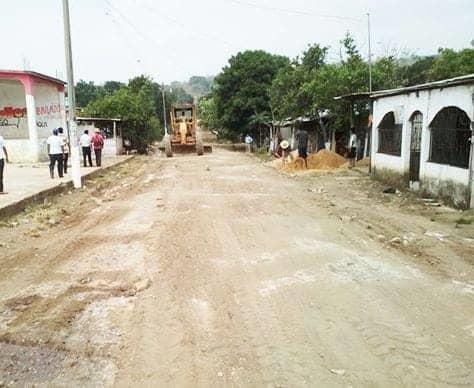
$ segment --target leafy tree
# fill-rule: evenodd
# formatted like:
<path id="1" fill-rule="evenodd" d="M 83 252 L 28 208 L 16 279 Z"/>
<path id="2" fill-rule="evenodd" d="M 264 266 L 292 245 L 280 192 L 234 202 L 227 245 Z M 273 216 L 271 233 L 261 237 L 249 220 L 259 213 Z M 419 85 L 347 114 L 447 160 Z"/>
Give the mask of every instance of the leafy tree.
<path id="1" fill-rule="evenodd" d="M 215 101 L 211 94 L 200 98 L 198 105 L 199 118 L 202 126 L 208 129 L 220 129 L 220 125 L 219 121 L 217 117 Z"/>
<path id="2" fill-rule="evenodd" d="M 187 84 L 187 88 L 186 88 L 190 94 L 194 96 L 199 97 L 206 95 L 210 92 L 211 88 L 212 82 L 208 77 L 200 76 L 192 76 L 189 80 Z"/>
<path id="3" fill-rule="evenodd" d="M 425 57 L 414 56 L 414 57 L 403 59 L 398 61 L 399 69 L 399 76 L 404 87 L 405 86 L 410 86 L 425 83 L 429 81 L 429 73 L 431 68 L 436 60 L 436 56 L 423 56 Z"/>
<path id="4" fill-rule="evenodd" d="M 154 88 L 154 84 L 151 79 L 144 76 L 139 76 L 129 81 L 128 85 L 117 90 L 111 94 L 101 97 L 90 103 L 86 108 L 86 114 L 97 117 L 117 117 L 123 119 L 123 135 L 131 140 L 132 144 L 136 147 L 139 152 L 146 152 L 147 147 L 151 142 L 159 139 L 163 133 L 160 129 L 159 121 L 156 114 L 156 102 Z"/>
<path id="5" fill-rule="evenodd" d="M 281 69 L 278 73 L 273 82 L 270 90 L 271 102 L 273 108 L 273 112 L 278 119 L 307 115 L 312 115 L 314 112 L 314 104 L 313 97 L 309 88 L 307 87 L 314 77 L 316 72 L 324 66 L 328 49 L 317 44 L 310 45 L 303 54 L 301 59 L 297 58 L 292 64 Z"/>
<path id="6" fill-rule="evenodd" d="M 314 44 L 312 45 L 308 45 L 308 48 L 303 53 L 301 61 L 301 65 L 307 69 L 307 70 L 312 71 L 320 69 L 325 63 L 328 51 L 328 47 L 323 47 L 318 44 Z"/>
<path id="7" fill-rule="evenodd" d="M 474 49 L 467 48 L 457 52 L 451 49 L 440 49 L 439 54 L 428 73 L 429 80 L 433 81 L 455 77 L 474 73 Z"/>
<path id="8" fill-rule="evenodd" d="M 103 86 L 103 90 L 104 90 L 106 94 L 112 94 L 116 91 L 126 86 L 124 83 L 117 81 L 106 81 Z"/>
<path id="9" fill-rule="evenodd" d="M 91 81 L 88 82 L 84 80 L 79 80 L 76 84 L 75 91 L 76 103 L 78 107 L 85 107 L 91 102 L 97 99 L 103 95 L 103 87 L 96 85 Z"/>
<path id="10" fill-rule="evenodd" d="M 229 130 L 232 137 L 236 138 L 249 124 L 251 116 L 258 112 L 271 112 L 270 105 L 269 89 L 278 71 L 289 64 L 288 58 L 281 56 L 273 55 L 260 50 L 258 51 L 247 51 L 239 53 L 230 59 L 229 63 L 215 79 L 214 88 L 212 93 L 216 109 L 216 115 L 220 123 Z"/>

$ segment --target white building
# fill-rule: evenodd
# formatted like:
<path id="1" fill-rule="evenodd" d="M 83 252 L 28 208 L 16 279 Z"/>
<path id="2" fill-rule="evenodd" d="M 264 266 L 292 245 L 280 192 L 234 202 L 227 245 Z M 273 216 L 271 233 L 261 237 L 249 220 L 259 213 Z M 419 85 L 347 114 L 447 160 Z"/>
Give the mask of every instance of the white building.
<path id="1" fill-rule="evenodd" d="M 55 78 L 31 71 L 18 71 L 0 70 L 0 133 L 5 139 L 11 161 L 15 163 L 33 163 L 47 159 L 47 151 L 46 140 L 54 128 L 63 127 L 66 131 L 66 123 L 64 82 Z"/>
<path id="2" fill-rule="evenodd" d="M 371 95 L 373 99 L 372 155 L 371 166 L 374 175 L 388 181 L 406 185 L 418 190 L 425 194 L 438 197 L 457 207 L 464 208 L 474 207 L 473 161 L 474 79 L 474 74 L 405 88 L 376 92 Z"/>

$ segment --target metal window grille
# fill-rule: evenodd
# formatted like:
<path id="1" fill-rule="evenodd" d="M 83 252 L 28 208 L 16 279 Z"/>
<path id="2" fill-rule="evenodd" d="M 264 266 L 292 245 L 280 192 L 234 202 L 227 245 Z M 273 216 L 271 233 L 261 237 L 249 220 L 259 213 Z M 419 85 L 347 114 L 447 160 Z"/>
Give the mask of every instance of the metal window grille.
<path id="1" fill-rule="evenodd" d="M 469 164 L 470 144 L 471 132 L 470 125 L 470 121 L 465 112 L 455 107 L 449 107 L 442 110 L 438 113 L 432 122 L 431 127 L 431 140 L 430 161 L 436 163 L 450 165 L 463 168 L 468 168 Z"/>
<path id="2" fill-rule="evenodd" d="M 421 150 L 421 135 L 423 123 L 423 115 L 419 112 L 418 112 L 413 115 L 412 122 L 412 133 L 411 137 L 410 150 L 414 152 L 420 152 Z"/>
<path id="3" fill-rule="evenodd" d="M 402 132 L 402 124 L 395 124 L 394 112 L 390 112 L 385 115 L 380 124 L 378 130 L 378 152 L 381 153 L 398 156 L 401 156 Z"/>

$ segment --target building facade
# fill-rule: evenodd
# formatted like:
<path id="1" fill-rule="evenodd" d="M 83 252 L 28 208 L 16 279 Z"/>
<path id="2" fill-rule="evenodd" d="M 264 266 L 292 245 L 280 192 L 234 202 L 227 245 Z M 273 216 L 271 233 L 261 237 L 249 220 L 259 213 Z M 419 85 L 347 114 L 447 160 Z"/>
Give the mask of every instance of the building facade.
<path id="1" fill-rule="evenodd" d="M 54 128 L 62 127 L 66 130 L 66 123 L 64 81 L 35 72 L 25 71 L 12 71 L 0 70 L 0 134 L 5 138 L 10 158 L 13 163 L 35 163 L 47 159 L 47 151 L 46 140 Z"/>
<path id="2" fill-rule="evenodd" d="M 372 152 L 371 167 L 374 175 L 387 181 L 408 186 L 425 194 L 443 199 L 446 202 L 460 208 L 474 207 L 473 164 L 474 74 L 466 76 L 406 88 L 376 92 L 371 95 L 373 102 Z"/>

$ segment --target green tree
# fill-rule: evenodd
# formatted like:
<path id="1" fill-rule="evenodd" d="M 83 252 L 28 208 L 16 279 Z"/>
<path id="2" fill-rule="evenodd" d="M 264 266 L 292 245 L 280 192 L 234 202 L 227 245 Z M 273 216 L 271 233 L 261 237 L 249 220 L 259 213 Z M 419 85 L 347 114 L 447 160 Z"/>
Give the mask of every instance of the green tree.
<path id="1" fill-rule="evenodd" d="M 117 81 L 112 81 L 106 81 L 103 86 L 103 90 L 104 90 L 106 94 L 112 94 L 116 91 L 126 86 L 124 83 Z"/>
<path id="2" fill-rule="evenodd" d="M 469 48 L 457 51 L 450 49 L 440 49 L 439 54 L 428 73 L 429 80 L 432 81 L 451 78 L 474 73 L 474 49 Z"/>
<path id="3" fill-rule="evenodd" d="M 127 86 L 123 87 L 108 95 L 101 97 L 90 103 L 86 108 L 86 114 L 91 116 L 108 118 L 113 117 L 121 118 L 123 122 L 123 136 L 128 138 L 140 153 L 146 152 L 148 145 L 152 142 L 159 139 L 163 134 L 156 112 L 156 101 L 153 81 L 146 76 L 140 76 L 130 80 Z"/>
<path id="4" fill-rule="evenodd" d="M 272 83 L 270 91 L 271 103 L 275 117 L 280 119 L 314 114 L 314 100 L 308 85 L 314 79 L 315 75 L 325 64 L 328 48 L 315 44 L 309 46 L 303 54 L 301 59 L 297 58 L 291 65 L 286 66 L 280 70 Z"/>
<path id="5" fill-rule="evenodd" d="M 215 101 L 211 94 L 200 98 L 198 104 L 198 112 L 200 121 L 202 126 L 210 130 L 215 129 L 220 129 L 220 124 L 217 117 Z"/>
<path id="6" fill-rule="evenodd" d="M 102 87 L 94 84 L 94 82 L 90 81 L 88 82 L 84 80 L 79 80 L 76 84 L 75 91 L 76 103 L 78 107 L 85 107 L 91 102 L 103 96 L 104 92 Z"/>
<path id="7" fill-rule="evenodd" d="M 278 71 L 289 64 L 288 58 L 282 56 L 274 55 L 260 51 L 247 51 L 239 53 L 230 59 L 229 63 L 215 79 L 212 93 L 216 109 L 216 116 L 222 126 L 228 129 L 230 136 L 236 138 L 249 124 L 251 116 L 258 112 L 271 112 L 270 104 L 269 89 Z"/>
<path id="8" fill-rule="evenodd" d="M 431 68 L 436 60 L 436 56 L 425 56 L 421 57 L 417 56 L 413 56 L 409 58 L 405 58 L 398 61 L 399 67 L 399 76 L 404 87 L 405 86 L 410 86 L 425 83 L 429 81 L 429 73 Z"/>

